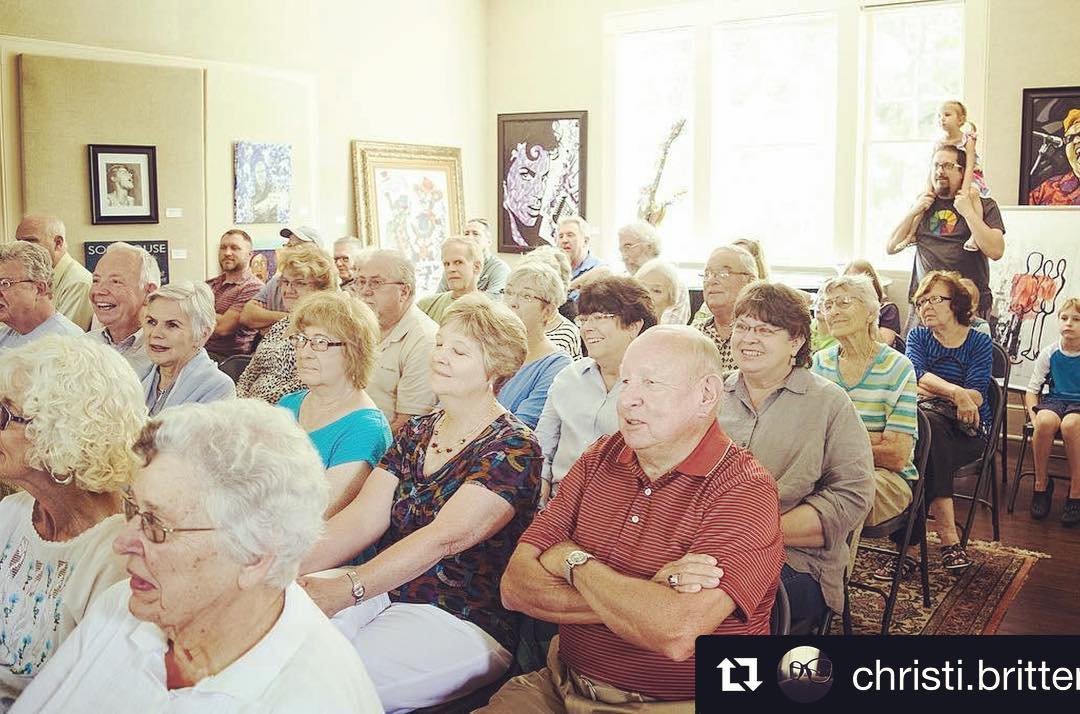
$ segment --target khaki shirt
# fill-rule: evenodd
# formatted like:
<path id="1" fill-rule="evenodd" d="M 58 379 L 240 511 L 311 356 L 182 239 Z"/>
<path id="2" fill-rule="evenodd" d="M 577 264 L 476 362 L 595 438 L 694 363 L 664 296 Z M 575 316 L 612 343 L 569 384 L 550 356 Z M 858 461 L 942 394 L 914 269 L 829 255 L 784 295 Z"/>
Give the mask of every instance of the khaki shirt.
<path id="1" fill-rule="evenodd" d="M 93 312 L 89 297 L 89 291 L 92 284 L 92 274 L 65 252 L 54 269 L 52 287 L 54 308 L 85 331 L 89 330 L 93 317 Z"/>
<path id="2" fill-rule="evenodd" d="M 379 344 L 379 354 L 371 381 L 366 391 L 390 422 L 396 414 L 421 415 L 430 413 L 434 407 L 436 399 L 430 385 L 431 358 L 439 326 L 414 304 Z"/>

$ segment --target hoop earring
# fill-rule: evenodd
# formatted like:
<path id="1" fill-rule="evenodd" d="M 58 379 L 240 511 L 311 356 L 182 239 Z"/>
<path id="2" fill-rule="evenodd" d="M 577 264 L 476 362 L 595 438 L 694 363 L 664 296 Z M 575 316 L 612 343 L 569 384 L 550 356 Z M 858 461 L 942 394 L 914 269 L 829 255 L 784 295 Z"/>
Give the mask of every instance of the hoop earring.
<path id="1" fill-rule="evenodd" d="M 55 474 L 50 471 L 47 471 L 50 477 L 57 485 L 64 486 L 70 485 L 74 479 L 74 474 L 69 474 L 66 478 L 58 479 Z"/>

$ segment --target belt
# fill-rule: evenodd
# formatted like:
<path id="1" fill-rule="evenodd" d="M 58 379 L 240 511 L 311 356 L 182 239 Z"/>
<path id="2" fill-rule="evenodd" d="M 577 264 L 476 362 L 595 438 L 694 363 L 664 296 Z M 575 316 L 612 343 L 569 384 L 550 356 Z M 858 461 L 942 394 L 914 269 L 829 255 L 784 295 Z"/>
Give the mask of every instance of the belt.
<path id="1" fill-rule="evenodd" d="M 660 700 L 635 692 L 626 691 L 607 683 L 582 675 L 570 667 L 566 667 L 567 676 L 575 690 L 582 696 L 594 701 L 611 704 L 618 704 L 634 702 L 655 702 Z"/>

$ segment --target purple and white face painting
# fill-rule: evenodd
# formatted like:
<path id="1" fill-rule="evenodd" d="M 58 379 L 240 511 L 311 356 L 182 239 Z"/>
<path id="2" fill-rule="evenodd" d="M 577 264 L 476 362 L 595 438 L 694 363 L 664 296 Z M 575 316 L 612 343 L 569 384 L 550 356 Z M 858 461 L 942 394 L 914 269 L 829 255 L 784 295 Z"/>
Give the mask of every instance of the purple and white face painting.
<path id="1" fill-rule="evenodd" d="M 535 227 L 540 219 L 546 182 L 551 166 L 551 159 L 547 150 L 538 144 L 527 147 L 526 142 L 520 142 L 511 153 L 511 160 L 504 181 L 504 208 L 511 216 L 510 224 L 514 240 L 520 244 L 526 245 L 518 230 L 519 225 Z"/>

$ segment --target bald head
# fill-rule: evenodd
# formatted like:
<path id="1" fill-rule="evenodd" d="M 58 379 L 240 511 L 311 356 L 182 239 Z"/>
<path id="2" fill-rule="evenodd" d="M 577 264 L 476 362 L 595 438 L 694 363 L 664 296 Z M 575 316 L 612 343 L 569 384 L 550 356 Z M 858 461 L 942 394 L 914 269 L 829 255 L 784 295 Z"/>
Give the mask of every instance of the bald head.
<path id="1" fill-rule="evenodd" d="M 20 223 L 16 230 L 16 239 L 22 241 L 39 245 L 49 253 L 54 268 L 66 252 L 66 229 L 64 224 L 58 217 L 47 215 L 33 214 L 25 217 Z"/>
<path id="2" fill-rule="evenodd" d="M 723 371 L 719 352 L 714 342 L 699 330 L 688 325 L 665 324 L 652 327 L 642 333 L 627 349 L 628 355 L 631 349 L 653 355 L 652 359 L 658 362 L 671 363 L 688 381 L 695 382 L 710 375 L 722 376 Z"/>

